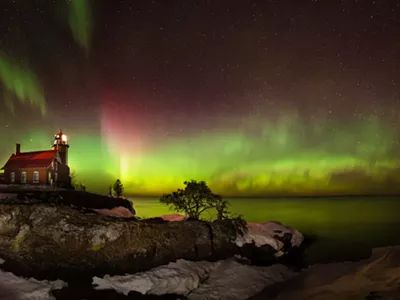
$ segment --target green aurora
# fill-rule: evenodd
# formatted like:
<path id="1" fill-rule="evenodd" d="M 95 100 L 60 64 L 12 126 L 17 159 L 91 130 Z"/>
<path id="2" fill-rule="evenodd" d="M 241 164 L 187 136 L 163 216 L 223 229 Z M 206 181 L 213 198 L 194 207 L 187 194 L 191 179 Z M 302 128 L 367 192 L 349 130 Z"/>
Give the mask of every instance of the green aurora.
<path id="1" fill-rule="evenodd" d="M 399 193 L 400 179 L 400 160 L 395 149 L 395 140 L 396 132 L 389 126 L 375 118 L 368 118 L 358 122 L 338 124 L 317 122 L 309 125 L 292 114 L 287 115 L 270 122 L 253 119 L 246 120 L 237 128 L 229 130 L 222 127 L 217 132 L 203 133 L 189 137 L 162 141 L 152 149 L 132 152 L 126 151 L 118 152 L 102 134 L 94 132 L 80 133 L 68 132 L 70 140 L 70 165 L 75 175 L 75 180 L 86 185 L 89 190 L 105 193 L 109 185 L 118 177 L 123 181 L 127 194 L 148 195 L 157 195 L 181 187 L 183 181 L 189 179 L 206 180 L 215 191 L 224 195 L 247 195 L 252 196 L 271 195 L 311 195 Z M 21 139 L 23 151 L 49 148 L 53 132 L 33 131 Z M 13 152 L 13 146 L 9 145 L 9 152 Z M 5 160 L 8 155 L 3 155 L 0 159 Z"/>
<path id="2" fill-rule="evenodd" d="M 44 116 L 46 112 L 46 103 L 43 89 L 34 72 L 27 67 L 19 64 L 10 58 L 0 53 L 0 85 L 3 85 L 3 98 L 9 110 L 14 113 L 14 101 L 18 100 L 22 103 L 28 102 L 33 106 L 38 107 Z"/>
<path id="3" fill-rule="evenodd" d="M 15 106 L 14 102 L 17 100 L 21 103 L 29 102 L 33 106 L 37 106 L 40 110 L 42 115 L 46 114 L 47 108 L 44 90 L 36 74 L 32 69 L 27 58 L 18 60 L 14 59 L 13 57 L 2 52 L 0 47 L 0 87 L 3 87 L 3 101 L 10 112 L 15 113 Z M 68 22 L 74 38 L 77 43 L 88 53 L 89 52 L 92 32 L 92 14 L 90 0 L 67 0 Z M 21 2 L 21 8 L 25 5 Z"/>
<path id="4" fill-rule="evenodd" d="M 136 136 L 132 134 L 118 140 L 118 146 L 102 129 L 92 130 L 63 127 L 69 136 L 70 144 L 70 165 L 75 175 L 75 181 L 85 184 L 89 190 L 105 193 L 112 182 L 118 177 L 123 181 L 127 194 L 157 195 L 181 187 L 183 181 L 189 179 L 206 180 L 214 191 L 226 195 L 310 195 L 400 193 L 400 163 L 398 131 L 388 118 L 366 113 L 346 119 L 324 117 L 318 118 L 304 118 L 295 111 L 282 111 L 273 119 L 250 117 L 239 119 L 225 120 L 211 130 L 189 134 L 173 139 L 158 137 L 156 142 L 143 140 L 153 146 L 134 150 L 124 146 L 125 140 L 136 140 Z M 43 117 L 51 115 L 53 121 L 50 125 L 44 121 L 21 130 L 10 131 L 6 122 L 9 118 L 0 105 L 0 117 L 2 142 L 0 146 L 0 163 L 5 162 L 14 149 L 16 143 L 22 143 L 22 151 L 49 149 L 56 128 L 51 127 L 58 121 L 57 112 L 47 108 L 43 89 L 28 60 L 15 60 L 0 53 L 0 80 L 5 108 L 17 115 L 15 102 L 29 103 L 40 111 Z M 63 22 L 68 26 L 76 43 L 88 54 L 91 44 L 93 26 L 90 0 L 69 0 Z M 398 121 L 400 113 L 392 117 Z M 105 121 L 99 118 L 99 126 Z"/>
<path id="5" fill-rule="evenodd" d="M 87 53 L 89 52 L 92 32 L 92 23 L 91 8 L 89 0 L 70 0 L 68 6 L 69 21 L 69 25 L 72 31 L 73 35 L 75 39 L 86 52 Z"/>

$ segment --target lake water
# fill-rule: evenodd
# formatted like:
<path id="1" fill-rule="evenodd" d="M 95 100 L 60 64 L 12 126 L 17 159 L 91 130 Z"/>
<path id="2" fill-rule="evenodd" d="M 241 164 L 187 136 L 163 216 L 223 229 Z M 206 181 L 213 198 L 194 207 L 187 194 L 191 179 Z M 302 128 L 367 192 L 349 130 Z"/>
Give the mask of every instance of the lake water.
<path id="1" fill-rule="evenodd" d="M 368 256 L 372 248 L 396 244 L 400 244 L 400 197 L 327 197 L 325 198 L 228 198 L 233 213 L 242 214 L 248 222 L 259 222 L 273 220 L 295 228 L 301 232 L 318 236 L 318 240 L 308 249 L 308 259 L 310 263 L 357 259 L 363 256 Z M 174 212 L 164 205 L 158 202 L 158 198 L 131 198 L 139 217 L 152 217 Z M 205 217 L 213 217 L 209 215 Z"/>

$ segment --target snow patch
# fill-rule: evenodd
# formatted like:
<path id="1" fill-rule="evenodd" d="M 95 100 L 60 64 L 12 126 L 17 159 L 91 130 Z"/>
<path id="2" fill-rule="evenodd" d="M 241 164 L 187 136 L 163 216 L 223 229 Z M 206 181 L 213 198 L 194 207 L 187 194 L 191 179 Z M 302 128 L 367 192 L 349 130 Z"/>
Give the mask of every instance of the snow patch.
<path id="1" fill-rule="evenodd" d="M 134 291 L 144 294 L 160 295 L 169 294 L 175 294 L 186 295 L 197 288 L 204 280 L 208 278 L 209 274 L 219 263 L 215 263 L 204 261 L 196 262 L 186 261 L 181 259 L 176 262 L 154 268 L 148 271 L 131 275 L 119 276 L 111 276 L 107 275 L 103 278 L 93 277 L 93 284 L 97 285 L 96 289 L 100 290 L 109 289 L 114 289 L 118 292 L 127 295 L 129 292 Z"/>
<path id="2" fill-rule="evenodd" d="M 197 289 L 187 297 L 190 300 L 238 300 L 247 299 L 252 296 L 261 291 L 266 287 L 275 283 L 282 282 L 292 278 L 297 275 L 297 274 L 285 266 L 276 264 L 268 267 L 261 267 L 241 264 L 232 259 L 228 259 L 219 264 L 219 266 L 211 272 L 210 277 Z"/>
<path id="3" fill-rule="evenodd" d="M 254 243 L 256 247 L 260 247 L 266 245 L 273 247 L 277 252 L 277 256 L 283 255 L 282 249 L 285 244 L 277 238 L 282 238 L 286 234 L 291 234 L 291 243 L 293 247 L 299 247 L 304 239 L 303 235 L 299 232 L 289 227 L 283 225 L 277 222 L 264 222 L 262 223 L 247 223 L 248 229 L 247 233 L 243 236 L 238 236 L 235 242 L 239 247 L 243 247 L 246 244 L 250 244 Z"/>
<path id="4" fill-rule="evenodd" d="M 181 221 L 189 219 L 187 218 L 189 217 L 179 214 L 166 214 L 168 215 L 163 215 L 159 217 L 166 221 Z"/>
<path id="5" fill-rule="evenodd" d="M 158 267 L 148 271 L 132 275 L 118 276 L 105 276 L 104 278 L 94 277 L 93 280 L 96 289 L 101 290 L 113 289 L 120 293 L 127 295 L 129 292 L 134 291 L 144 294 L 153 295 L 176 294 L 187 296 L 189 300 L 238 300 L 245 299 L 259 292 L 268 285 L 290 279 L 297 274 L 284 265 L 275 265 L 267 267 L 259 267 L 242 264 L 233 259 L 229 259 L 224 261 L 212 262 L 203 261 L 197 262 L 186 261 L 181 259 L 174 263 Z"/>
<path id="6" fill-rule="evenodd" d="M 61 289 L 67 285 L 66 283 L 60 280 L 54 281 L 53 282 L 47 281 L 39 281 L 32 278 L 28 279 L 21 277 L 19 277 L 9 272 L 5 272 L 0 269 L 0 293 L 2 297 L 7 297 L 3 299 L 33 300 L 51 300 L 55 299 L 51 294 L 51 290 Z M 0 259 L 3 264 L 4 260 Z"/>

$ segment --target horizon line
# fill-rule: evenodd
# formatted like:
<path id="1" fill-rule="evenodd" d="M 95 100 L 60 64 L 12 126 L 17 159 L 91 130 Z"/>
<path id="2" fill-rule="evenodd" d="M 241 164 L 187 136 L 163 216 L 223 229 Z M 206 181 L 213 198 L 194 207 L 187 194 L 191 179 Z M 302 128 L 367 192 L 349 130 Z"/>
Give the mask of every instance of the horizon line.
<path id="1" fill-rule="evenodd" d="M 381 193 L 377 194 L 329 194 L 307 195 L 292 195 L 294 194 L 286 195 L 221 195 L 222 197 L 229 198 L 286 198 L 334 198 L 357 197 L 400 197 L 400 193 Z M 156 195 L 132 194 L 126 194 L 125 197 L 130 198 L 158 198 L 162 196 L 158 194 Z"/>

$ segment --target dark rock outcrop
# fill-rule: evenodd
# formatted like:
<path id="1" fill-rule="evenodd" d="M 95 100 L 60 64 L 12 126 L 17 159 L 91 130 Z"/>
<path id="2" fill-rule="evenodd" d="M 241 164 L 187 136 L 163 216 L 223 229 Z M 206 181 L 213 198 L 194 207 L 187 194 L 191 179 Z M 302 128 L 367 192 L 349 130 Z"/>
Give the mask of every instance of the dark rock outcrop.
<path id="1" fill-rule="evenodd" d="M 115 207 L 134 212 L 130 201 L 110 198 L 93 194 L 73 191 L 17 191 L 17 194 L 0 194 L 0 257 L 6 261 L 1 268 L 20 276 L 51 280 L 61 279 L 71 283 L 83 282 L 89 285 L 93 276 L 130 274 L 143 271 L 181 259 L 196 261 L 201 260 L 213 261 L 226 259 L 236 254 L 246 257 L 255 264 L 269 265 L 276 262 L 289 253 L 293 245 L 298 245 L 301 234 L 277 223 L 249 224 L 250 234 L 241 236 L 231 220 L 208 222 L 190 220 L 169 222 L 160 217 L 147 220 L 139 220 L 133 217 L 119 218 L 114 214 L 104 213 L 108 209 L 112 212 Z M 94 212 L 102 209 L 102 214 Z"/>
<path id="2" fill-rule="evenodd" d="M 371 299 L 400 299 L 400 246 L 394 246 L 390 247 L 373 249 L 371 256 L 369 258 L 358 261 L 351 262 L 351 261 L 326 264 L 320 264 L 312 265 L 298 276 L 288 281 L 267 287 L 263 291 L 252 297 L 248 300 L 262 300 L 266 299 L 287 300 L 295 299 L 302 300 L 310 299 L 323 300 L 358 299 L 360 300 Z"/>
<path id="3" fill-rule="evenodd" d="M 53 291 L 52 293 L 56 300 L 68 300 L 72 299 L 77 300 L 184 300 L 187 298 L 182 296 L 176 295 L 164 295 L 160 296 L 150 295 L 143 295 L 137 292 L 132 292 L 127 295 L 121 294 L 113 290 L 108 290 L 98 291 L 92 288 L 75 288 L 74 289 L 68 288 Z"/>
<path id="4" fill-rule="evenodd" d="M 78 191 L 65 190 L 59 192 L 61 198 L 64 205 L 74 206 L 78 208 L 104 209 L 112 209 L 116 207 L 122 207 L 126 208 L 131 211 L 132 214 L 135 215 L 135 211 L 132 205 L 131 201 L 125 199 L 115 198 L 111 198 L 109 197 L 91 193 Z"/>
<path id="5" fill-rule="evenodd" d="M 1 203 L 8 204 L 41 204 L 45 203 L 50 204 L 70 206 L 79 209 L 106 209 L 110 210 L 119 207 L 123 207 L 129 210 L 134 215 L 136 214 L 131 201 L 119 198 L 113 198 L 96 194 L 71 190 L 39 190 L 8 187 L 7 189 L 0 189 L 0 193 L 3 193 L 1 199 Z"/>
<path id="6" fill-rule="evenodd" d="M 45 204 L 0 204 L 0 257 L 6 261 L 1 267 L 21 276 L 33 276 L 39 279 L 62 279 L 70 282 L 76 280 L 91 279 L 93 275 L 135 273 L 182 258 L 189 260 L 209 260 L 224 259 L 237 253 L 237 246 L 232 242 L 235 238 L 235 230 L 229 222 L 215 222 L 211 223 L 196 221 L 171 222 L 163 223 L 109 218 L 91 213 L 85 214 L 80 211 L 67 206 L 61 206 Z"/>

